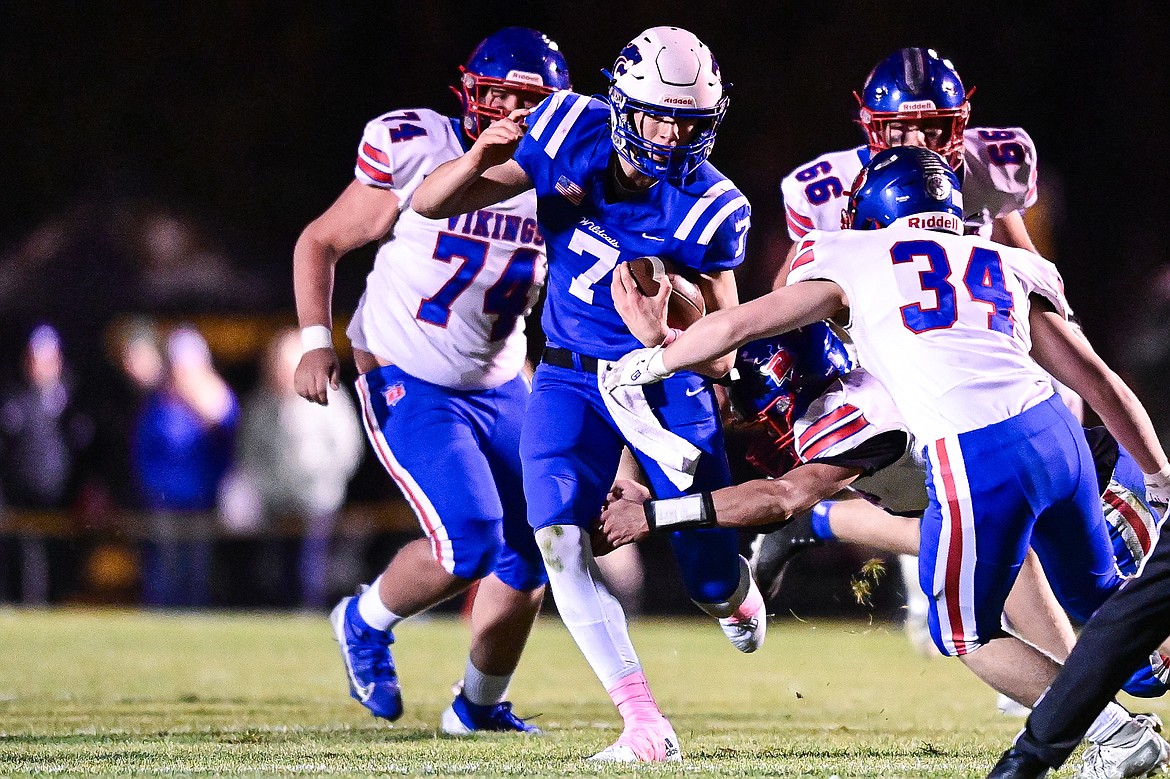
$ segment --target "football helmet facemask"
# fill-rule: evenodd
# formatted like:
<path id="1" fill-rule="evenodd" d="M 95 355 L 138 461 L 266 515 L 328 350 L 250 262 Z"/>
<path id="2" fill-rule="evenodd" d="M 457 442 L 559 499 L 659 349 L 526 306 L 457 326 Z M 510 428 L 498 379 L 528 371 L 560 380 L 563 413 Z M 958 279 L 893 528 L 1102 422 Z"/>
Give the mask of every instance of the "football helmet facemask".
<path id="1" fill-rule="evenodd" d="M 970 115 L 970 98 L 975 90 L 965 91 L 959 76 L 951 62 L 939 56 L 932 48 L 904 48 L 892 54 L 880 62 L 870 73 L 860 94 L 853 92 L 859 104 L 858 122 L 865 131 L 870 149 L 875 153 L 891 147 L 889 131 L 891 122 L 909 122 L 922 123 L 924 132 L 930 129 L 941 130 L 940 137 L 929 147 L 945 157 L 956 169 L 962 161 L 963 134 Z"/>
<path id="2" fill-rule="evenodd" d="M 646 30 L 624 47 L 610 72 L 602 71 L 610 80 L 608 99 L 611 111 L 612 142 L 617 152 L 636 170 L 652 178 L 677 182 L 693 172 L 711 153 L 717 131 L 728 105 L 718 66 L 708 47 L 693 34 L 680 28 L 663 26 Z M 646 116 L 675 122 L 693 130 L 676 145 L 657 143 L 644 137 L 640 124 Z"/>
<path id="3" fill-rule="evenodd" d="M 463 130 L 473 141 L 490 123 L 507 116 L 503 110 L 491 105 L 492 90 L 497 89 L 517 93 L 524 104 L 535 105 L 554 91 L 572 88 L 567 64 L 556 43 L 537 30 L 520 27 L 507 27 L 484 39 L 472 53 L 466 65 L 461 66 L 460 89 L 454 89 L 463 104 Z"/>

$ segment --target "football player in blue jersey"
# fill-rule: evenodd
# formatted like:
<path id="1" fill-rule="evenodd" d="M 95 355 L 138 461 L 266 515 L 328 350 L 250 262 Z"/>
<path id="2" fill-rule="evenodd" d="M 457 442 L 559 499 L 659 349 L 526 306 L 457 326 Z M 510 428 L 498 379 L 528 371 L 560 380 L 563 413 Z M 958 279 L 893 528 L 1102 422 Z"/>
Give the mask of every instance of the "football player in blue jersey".
<path id="1" fill-rule="evenodd" d="M 667 342 L 673 335 L 664 324 L 633 334 L 616 311 L 609 283 L 618 267 L 648 254 L 666 258 L 695 277 L 710 311 L 735 305 L 737 294 L 732 269 L 742 261 L 751 210 L 745 196 L 707 161 L 728 104 L 718 66 L 709 49 L 692 33 L 673 27 L 655 27 L 640 34 L 620 51 L 606 100 L 565 92 L 553 94 L 532 112 L 518 111 L 486 129 L 468 154 L 435 170 L 415 193 L 414 207 L 427 217 L 451 217 L 533 188 L 539 197 L 538 219 L 549 253 L 549 281 L 542 326 L 549 341 L 536 375 L 521 445 L 529 518 L 548 568 L 550 584 L 564 622 L 624 718 L 624 730 L 617 742 L 593 756 L 600 761 L 679 761 L 678 739 L 651 695 L 620 607 L 597 581 L 589 536 L 612 482 L 623 446 L 630 446 L 659 498 L 725 487 L 730 479 L 714 397 L 705 377 L 686 372 L 648 392 L 603 394 L 599 382 L 609 364 L 631 348 Z M 719 619 L 726 634 L 740 651 L 753 652 L 764 639 L 763 599 L 738 551 L 735 531 L 713 529 L 675 533 L 672 541 L 689 595 L 703 610 Z M 712 360 L 700 370 L 719 376 L 731 368 L 731 353 Z"/>
<path id="2" fill-rule="evenodd" d="M 471 647 L 460 692 L 441 716 L 442 732 L 456 736 L 481 731 L 539 732 L 514 714 L 505 694 L 542 600 L 546 578 L 522 497 L 519 434 L 528 400 L 528 379 L 522 375 L 526 351 L 523 316 L 537 295 L 544 274 L 545 252 L 536 230 L 536 197 L 531 194 L 492 202 L 485 218 L 458 224 L 421 218 L 411 207 L 411 197 L 426 173 L 447 160 L 459 157 L 488 121 L 539 101 L 570 83 L 566 63 L 556 44 L 537 30 L 509 26 L 483 39 L 461 71 L 462 117 L 448 117 L 424 108 L 386 113 L 367 124 L 359 147 L 353 180 L 334 204 L 305 228 L 294 249 L 294 282 L 304 350 L 295 378 L 299 395 L 324 405 L 337 386 L 339 363 L 332 345 L 331 302 L 335 264 L 344 254 L 374 240 L 380 245 L 362 297 L 347 331 L 353 346 L 363 418 L 374 451 L 415 512 L 426 536 L 405 545 L 368 589 L 340 602 L 330 618 L 342 653 L 352 696 L 378 717 L 395 721 L 403 712 L 402 696 L 390 649 L 397 623 L 481 582 L 471 612 Z"/>

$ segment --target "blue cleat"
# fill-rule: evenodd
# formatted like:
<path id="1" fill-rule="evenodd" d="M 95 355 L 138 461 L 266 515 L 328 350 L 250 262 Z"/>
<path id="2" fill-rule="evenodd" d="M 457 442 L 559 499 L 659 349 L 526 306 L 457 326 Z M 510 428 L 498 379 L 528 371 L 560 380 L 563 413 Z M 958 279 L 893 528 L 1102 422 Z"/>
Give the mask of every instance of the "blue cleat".
<path id="1" fill-rule="evenodd" d="M 403 707 L 398 678 L 389 649 L 394 640 L 391 632 L 374 629 L 363 620 L 358 610 L 358 597 L 351 596 L 341 600 L 331 613 L 330 621 L 344 661 L 351 696 L 378 717 L 393 721 L 402 716 Z"/>
<path id="2" fill-rule="evenodd" d="M 512 712 L 512 703 L 506 701 L 492 705 L 478 705 L 471 702 L 460 692 L 441 716 L 441 729 L 444 734 L 455 736 L 463 736 L 481 732 L 517 732 L 534 735 L 542 734 L 541 730 L 519 718 Z"/>

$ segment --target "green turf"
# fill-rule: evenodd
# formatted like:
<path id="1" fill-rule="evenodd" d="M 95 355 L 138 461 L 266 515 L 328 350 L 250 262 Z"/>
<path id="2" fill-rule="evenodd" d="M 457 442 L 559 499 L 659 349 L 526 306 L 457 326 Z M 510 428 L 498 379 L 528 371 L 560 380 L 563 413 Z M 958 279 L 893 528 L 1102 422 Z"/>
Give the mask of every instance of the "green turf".
<path id="1" fill-rule="evenodd" d="M 539 738 L 497 736 L 463 741 L 436 737 L 436 723 L 465 660 L 466 625 L 442 618 L 401 626 L 395 653 L 406 692 L 407 714 L 392 728 L 375 721 L 347 696 L 339 658 L 325 617 L 250 615 L 172 616 L 132 612 L 0 611 L 0 775 L 118 776 L 427 775 L 439 776 L 610 775 L 632 772 L 590 765 L 580 759 L 612 742 L 619 730 L 617 714 L 556 617 L 541 619 L 511 692 L 521 715 L 534 715 L 549 735 Z M 764 650 L 750 657 L 737 654 L 708 619 L 636 622 L 633 635 L 660 704 L 671 717 L 687 760 L 682 767 L 640 767 L 636 774 L 922 777 L 981 777 L 1021 724 L 996 713 L 993 696 L 956 662 L 912 656 L 902 635 L 890 626 L 774 621 Z"/>

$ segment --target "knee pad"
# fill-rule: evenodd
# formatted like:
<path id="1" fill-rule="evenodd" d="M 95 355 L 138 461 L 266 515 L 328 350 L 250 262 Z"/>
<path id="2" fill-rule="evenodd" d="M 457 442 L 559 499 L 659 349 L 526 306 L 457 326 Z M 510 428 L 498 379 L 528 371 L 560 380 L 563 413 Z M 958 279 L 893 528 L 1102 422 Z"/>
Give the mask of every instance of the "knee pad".
<path id="1" fill-rule="evenodd" d="M 563 622 L 569 627 L 608 621 L 619 622 L 624 625 L 624 617 L 620 605 L 602 584 L 592 553 L 589 540 L 580 527 L 573 525 L 549 525 L 536 531 L 535 537 L 545 564 L 554 599 Z"/>
<path id="2" fill-rule="evenodd" d="M 721 619 L 731 616 L 745 600 L 750 590 L 752 582 L 752 576 L 749 564 L 743 558 L 739 556 L 739 576 L 738 583 L 734 591 L 724 599 L 717 601 L 704 601 L 694 600 L 695 604 L 703 611 L 713 617 Z"/>
<path id="3" fill-rule="evenodd" d="M 718 528 L 678 531 L 671 534 L 671 541 L 688 596 L 695 602 L 708 604 L 724 602 L 732 599 L 741 580 L 738 547 L 738 533 L 733 530 Z"/>
<path id="4" fill-rule="evenodd" d="M 534 542 L 530 549 L 516 550 L 505 544 L 499 553 L 494 571 L 495 575 L 504 583 L 521 592 L 530 592 L 547 584 L 548 579 L 543 559 Z"/>
<path id="5" fill-rule="evenodd" d="M 959 657 L 973 652 L 991 640 L 1009 635 L 1000 625 L 989 631 L 985 631 L 975 626 L 976 636 L 957 639 L 949 637 L 945 641 L 938 617 L 938 608 L 933 602 L 928 613 L 928 624 L 931 637 L 936 648 L 945 657 Z"/>
<path id="6" fill-rule="evenodd" d="M 453 575 L 470 580 L 477 580 L 495 571 L 504 546 L 503 539 L 498 523 L 481 523 L 489 526 L 481 529 L 481 532 L 451 539 L 454 559 Z"/>

